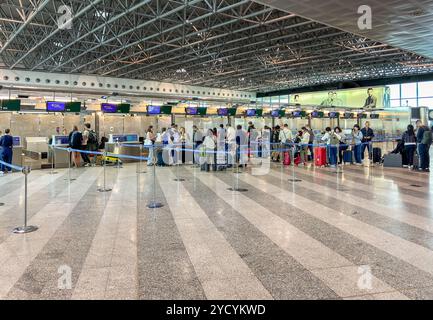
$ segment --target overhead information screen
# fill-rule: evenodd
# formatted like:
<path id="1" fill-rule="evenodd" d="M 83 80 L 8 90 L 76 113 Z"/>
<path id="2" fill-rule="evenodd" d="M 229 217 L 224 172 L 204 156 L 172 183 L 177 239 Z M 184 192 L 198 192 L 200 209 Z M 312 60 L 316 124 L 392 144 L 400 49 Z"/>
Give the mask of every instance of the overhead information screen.
<path id="1" fill-rule="evenodd" d="M 311 117 L 314 118 L 323 118 L 324 116 L 324 112 L 318 111 L 314 111 L 311 113 Z"/>
<path id="2" fill-rule="evenodd" d="M 118 112 L 118 108 L 116 104 L 102 103 L 101 106 L 101 111 L 105 113 L 116 113 Z"/>
<path id="3" fill-rule="evenodd" d="M 65 111 L 67 112 L 78 113 L 81 111 L 81 102 L 67 102 L 65 107 Z"/>
<path id="4" fill-rule="evenodd" d="M 367 114 L 363 113 L 358 113 L 357 117 L 360 119 L 366 119 L 367 118 Z"/>
<path id="5" fill-rule="evenodd" d="M 217 111 L 218 115 L 221 116 L 228 116 L 229 114 L 229 109 L 225 108 L 219 108 Z"/>
<path id="6" fill-rule="evenodd" d="M 201 107 L 197 108 L 197 114 L 203 116 L 205 116 L 207 113 L 207 108 L 205 107 Z"/>
<path id="7" fill-rule="evenodd" d="M 298 118 L 305 117 L 306 113 L 305 111 L 293 111 L 292 114 L 293 118 Z"/>
<path id="8" fill-rule="evenodd" d="M 256 109 L 250 109 L 246 110 L 246 116 L 249 117 L 255 117 L 257 113 L 256 114 Z"/>
<path id="9" fill-rule="evenodd" d="M 372 119 L 379 119 L 380 115 L 379 117 L 379 114 L 371 114 L 370 117 Z"/>
<path id="10" fill-rule="evenodd" d="M 46 103 L 46 111 L 49 112 L 65 112 L 66 108 L 66 103 L 64 102 L 57 102 L 49 101 L 47 102 Z"/>
<path id="11" fill-rule="evenodd" d="M 345 112 L 344 115 L 344 119 L 353 119 L 355 117 L 353 113 L 347 112 Z"/>
<path id="12" fill-rule="evenodd" d="M 161 107 L 159 106 L 147 106 L 147 114 L 150 115 L 159 115 L 161 112 Z"/>
<path id="13" fill-rule="evenodd" d="M 236 116 L 237 110 L 236 108 L 229 108 L 228 110 L 229 116 Z"/>
<path id="14" fill-rule="evenodd" d="M 165 106 L 161 106 L 161 114 L 168 115 L 170 115 L 172 112 L 172 106 L 170 105 L 163 105 Z"/>
<path id="15" fill-rule="evenodd" d="M 256 109 L 256 116 L 261 117 L 263 114 L 263 109 Z"/>
<path id="16" fill-rule="evenodd" d="M 1 100 L 0 103 L 0 110 L 3 111 L 20 111 L 21 107 L 21 100 Z"/>
<path id="17" fill-rule="evenodd" d="M 272 110 L 271 112 L 271 116 L 276 118 L 279 117 L 284 117 L 285 115 L 285 110 Z"/>
<path id="18" fill-rule="evenodd" d="M 130 104 L 118 104 L 120 105 L 109 103 L 102 103 L 101 106 L 101 111 L 105 113 L 120 113 L 125 114 L 130 112 Z"/>
<path id="19" fill-rule="evenodd" d="M 185 109 L 185 113 L 188 115 L 198 115 L 198 108 L 194 107 L 186 107 Z"/>
<path id="20" fill-rule="evenodd" d="M 340 118 L 339 117 L 340 114 L 337 112 L 329 112 L 328 116 L 329 116 L 330 119 Z"/>

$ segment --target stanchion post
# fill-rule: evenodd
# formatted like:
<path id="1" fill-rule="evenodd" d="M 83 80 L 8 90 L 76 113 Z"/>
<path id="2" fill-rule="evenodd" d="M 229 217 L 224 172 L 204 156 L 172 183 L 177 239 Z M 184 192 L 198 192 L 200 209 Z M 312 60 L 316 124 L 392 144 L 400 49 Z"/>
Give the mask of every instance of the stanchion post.
<path id="1" fill-rule="evenodd" d="M 164 206 L 162 203 L 156 202 L 156 169 L 155 160 L 156 162 L 155 156 L 155 152 L 153 155 L 153 163 L 154 161 L 153 170 L 153 200 L 149 203 L 147 207 L 153 209 L 160 208 Z"/>
<path id="2" fill-rule="evenodd" d="M 98 188 L 98 192 L 109 192 L 113 190 L 109 188 L 106 188 L 106 163 L 107 153 L 108 152 L 104 151 L 104 155 L 103 170 L 103 188 Z"/>
<path id="3" fill-rule="evenodd" d="M 55 165 L 55 149 L 53 145 L 50 145 L 51 150 L 52 154 L 52 160 L 51 158 L 52 164 L 50 174 L 56 174 L 59 172 L 54 171 Z"/>
<path id="4" fill-rule="evenodd" d="M 12 233 L 19 234 L 23 234 L 33 232 L 35 231 L 39 228 L 35 226 L 29 226 L 27 225 L 28 213 L 28 174 L 30 173 L 31 169 L 28 167 L 24 167 L 22 171 L 24 175 L 25 179 L 25 184 L 24 205 L 24 225 L 20 227 L 15 228 Z"/>
<path id="5" fill-rule="evenodd" d="M 68 180 L 70 183 L 70 181 L 74 181 L 76 179 L 71 178 L 71 159 L 72 161 L 71 156 L 71 148 L 67 148 L 68 156 L 68 178 L 63 179 L 66 180 Z"/>

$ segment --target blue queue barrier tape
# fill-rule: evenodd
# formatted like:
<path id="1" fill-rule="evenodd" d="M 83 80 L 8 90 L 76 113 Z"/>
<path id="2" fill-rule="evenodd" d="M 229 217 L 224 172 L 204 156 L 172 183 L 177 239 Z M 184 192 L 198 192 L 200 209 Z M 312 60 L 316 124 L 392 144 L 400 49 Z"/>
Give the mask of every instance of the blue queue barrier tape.
<path id="1" fill-rule="evenodd" d="M 0 164 L 9 168 L 17 171 L 22 172 L 24 168 L 22 167 L 11 164 L 5 162 L 0 160 Z"/>

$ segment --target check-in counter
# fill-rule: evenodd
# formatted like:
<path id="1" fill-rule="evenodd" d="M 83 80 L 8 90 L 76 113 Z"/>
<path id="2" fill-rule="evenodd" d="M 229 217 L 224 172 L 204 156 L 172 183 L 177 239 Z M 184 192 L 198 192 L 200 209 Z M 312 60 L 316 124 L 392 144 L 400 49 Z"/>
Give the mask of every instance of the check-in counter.
<path id="1" fill-rule="evenodd" d="M 69 144 L 69 138 L 68 136 L 58 135 L 54 135 L 53 134 L 49 152 L 48 153 L 48 161 L 50 165 L 52 165 L 54 159 L 54 167 L 59 168 L 67 168 L 69 165 L 69 153 L 65 150 L 56 149 L 55 147 L 67 148 Z"/>
<path id="2" fill-rule="evenodd" d="M 105 150 L 110 153 L 121 155 L 132 156 L 138 157 L 139 156 L 146 156 L 148 150 L 143 150 L 143 154 L 141 154 L 141 150 L 140 145 L 139 138 L 138 134 L 127 134 L 119 135 L 109 134 L 109 141 L 105 145 Z M 138 162 L 133 159 L 121 158 L 121 161 L 126 163 L 129 162 Z"/>
<path id="3" fill-rule="evenodd" d="M 23 149 L 21 137 L 17 136 L 13 136 L 13 151 L 12 164 L 18 166 L 23 166 Z"/>

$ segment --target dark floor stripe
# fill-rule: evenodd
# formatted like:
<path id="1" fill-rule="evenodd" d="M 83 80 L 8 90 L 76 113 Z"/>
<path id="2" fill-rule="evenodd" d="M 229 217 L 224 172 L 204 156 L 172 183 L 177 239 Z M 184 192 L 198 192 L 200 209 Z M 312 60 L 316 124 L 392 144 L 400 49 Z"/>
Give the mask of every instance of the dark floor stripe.
<path id="1" fill-rule="evenodd" d="M 58 288 L 58 280 L 60 276 L 58 272 L 58 268 L 63 265 L 69 266 L 72 271 L 72 289 L 74 289 L 89 251 L 100 221 L 103 215 L 107 201 L 107 194 L 97 192 L 98 180 L 97 178 L 87 192 L 75 207 L 35 259 L 33 260 L 24 273 L 8 294 L 8 298 L 13 299 L 71 299 L 74 290 L 62 290 Z"/>
<path id="2" fill-rule="evenodd" d="M 218 196 L 208 187 L 198 179 L 189 179 L 182 183 L 212 222 L 259 280 L 275 299 L 339 299 L 338 295 L 333 291 L 329 287 L 273 242 L 246 219 Z"/>
<path id="3" fill-rule="evenodd" d="M 239 181 L 241 187 L 249 189 L 249 191 L 243 194 L 266 208 L 286 221 L 344 257 L 356 265 L 367 265 L 371 266 L 373 274 L 378 278 L 394 288 L 400 291 L 404 289 L 414 289 L 406 294 L 410 297 L 415 297 L 418 295 L 430 296 L 433 300 L 433 293 L 423 288 L 433 285 L 433 276 L 373 246 L 368 244 L 345 232 L 308 214 L 308 208 L 301 210 L 277 199 L 270 194 L 264 193 L 250 184 Z M 227 184 L 232 184 L 232 179 L 230 174 L 216 176 Z M 278 187 L 284 186 L 285 182 L 281 183 L 278 179 L 272 179 L 271 183 Z M 256 176 L 266 181 L 266 176 Z"/>
<path id="4" fill-rule="evenodd" d="M 181 299 L 185 300 L 202 299 L 206 299 L 205 294 L 191 262 L 164 195 L 157 180 L 156 189 L 157 201 L 163 203 L 164 207 L 160 209 L 149 209 L 145 207 L 153 197 L 151 190 L 153 186 L 153 181 L 150 169 L 148 172 L 143 178 L 144 187 L 142 187 L 140 206 L 140 211 L 137 218 L 138 282 L 138 293 L 139 299 L 164 300 L 176 300 Z"/>
<path id="5" fill-rule="evenodd" d="M 344 181 L 336 174 L 329 171 L 320 170 L 313 171 L 313 169 L 303 168 L 297 168 L 294 172 L 295 176 L 305 180 L 335 189 L 335 190 L 343 188 L 343 193 L 347 193 L 360 198 L 361 202 L 373 205 L 376 203 L 386 206 L 393 206 L 394 204 L 392 198 L 379 194 L 374 192 L 374 186 L 368 185 L 362 181 L 358 180 L 349 179 L 349 175 L 345 174 L 344 178 L 358 183 L 359 187 L 355 190 L 344 186 Z M 432 217 L 432 212 L 428 208 L 422 207 L 415 204 L 406 202 L 406 201 L 402 199 L 398 201 L 402 204 L 402 209 L 421 216 Z M 324 175 L 328 176 L 335 177 L 335 183 L 324 178 Z M 280 172 L 280 169 L 274 168 L 275 172 Z M 289 173 L 292 171 L 284 171 Z M 420 199 L 420 201 L 426 201 L 421 199 Z M 398 197 L 397 193 L 396 197 Z"/>

